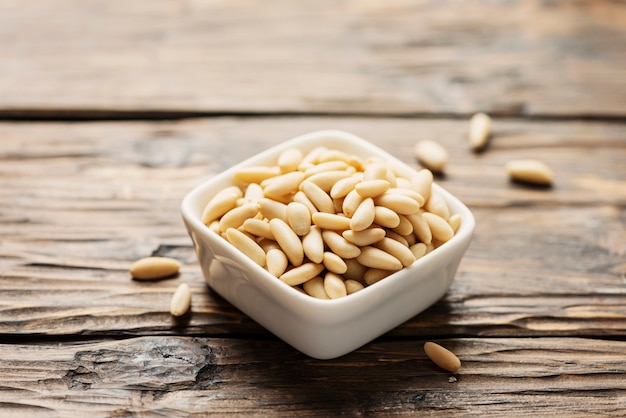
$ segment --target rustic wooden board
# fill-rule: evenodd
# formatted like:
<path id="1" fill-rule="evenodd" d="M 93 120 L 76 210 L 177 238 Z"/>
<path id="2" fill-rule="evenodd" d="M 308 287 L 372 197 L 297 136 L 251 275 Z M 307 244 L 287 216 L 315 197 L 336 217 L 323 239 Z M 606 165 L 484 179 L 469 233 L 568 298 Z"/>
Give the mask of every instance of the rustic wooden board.
<path id="1" fill-rule="evenodd" d="M 390 333 L 389 337 L 456 336 L 576 336 L 623 338 L 626 333 L 626 220 L 623 213 L 626 200 L 626 152 L 623 123 L 496 120 L 495 135 L 488 151 L 474 155 L 466 145 L 467 120 L 422 120 L 382 118 L 219 118 L 180 122 L 165 122 L 0 124 L 0 334 L 3 339 L 82 335 L 268 335 L 264 330 L 206 288 L 179 213 L 180 199 L 195 185 L 243 158 L 297 134 L 332 127 L 357 133 L 418 168 L 410 150 L 418 138 L 436 138 L 450 150 L 451 160 L 447 176 L 437 180 L 473 208 L 477 221 L 476 236 L 446 297 L 427 311 Z M 555 168 L 556 181 L 553 189 L 535 189 L 509 183 L 502 165 L 511 158 L 539 156 Z M 127 271 L 131 261 L 150 254 L 169 255 L 185 263 L 179 278 L 151 283 L 132 282 Z M 194 292 L 193 314 L 178 324 L 167 314 L 170 294 L 181 281 L 189 282 Z"/>
<path id="2" fill-rule="evenodd" d="M 341 415 L 356 416 L 400 416 L 431 415 L 443 412 L 448 415 L 515 416 L 622 416 L 626 413 L 625 342 L 564 338 L 459 339 L 438 341 L 455 351 L 462 361 L 462 367 L 454 374 L 441 370 L 427 359 L 422 349 L 423 341 L 379 341 L 338 359 L 323 361 L 313 360 L 274 341 L 154 336 L 114 341 L 27 345 L 0 345 L 0 414 L 31 417 L 64 416 L 182 416 L 212 414 L 220 415 L 320 417 Z"/>
<path id="3" fill-rule="evenodd" d="M 267 113 L 468 114 L 481 109 L 497 114 L 570 117 L 626 117 L 626 43 L 626 7 L 613 0 L 540 1 L 351 1 L 311 0 L 295 2 L 284 0 L 259 4 L 251 0 L 223 1 L 187 1 L 153 0 L 122 2 L 63 0 L 52 2 L 20 2 L 4 0 L 0 2 L 0 117 L 86 118 L 93 117 L 169 116 L 184 113 Z"/>

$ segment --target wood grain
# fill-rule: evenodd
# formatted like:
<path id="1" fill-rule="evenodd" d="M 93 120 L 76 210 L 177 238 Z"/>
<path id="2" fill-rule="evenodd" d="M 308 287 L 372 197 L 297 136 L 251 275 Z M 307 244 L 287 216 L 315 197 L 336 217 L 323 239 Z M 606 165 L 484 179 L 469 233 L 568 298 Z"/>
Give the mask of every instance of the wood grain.
<path id="1" fill-rule="evenodd" d="M 274 1 L 259 7 L 255 1 L 188 1 L 154 0 L 117 3 L 94 0 L 63 0 L 52 2 L 19 2 L 0 0 L 0 43 L 2 47 L 0 66 L 0 116 L 6 118 L 89 118 L 170 117 L 183 114 L 222 113 L 249 114 L 259 113 L 412 114 L 469 114 L 479 110 L 501 115 L 625 118 L 626 114 L 626 46 L 626 10 L 621 3 L 609 0 L 543 1 L 375 1 Z"/>
<path id="2" fill-rule="evenodd" d="M 351 118 L 218 118 L 180 122 L 0 124 L 0 241 L 0 334 L 6 338 L 33 338 L 37 336 L 113 335 L 230 335 L 268 336 L 265 331 L 206 287 L 179 213 L 180 200 L 192 187 L 243 158 L 300 133 L 331 127 L 348 130 L 364 137 L 417 168 L 410 149 L 420 137 L 435 138 L 447 147 L 451 156 L 448 174 L 437 181 L 468 204 L 478 220 L 475 237 L 448 294 L 429 310 L 389 333 L 388 337 L 463 336 L 580 336 L 622 339 L 626 334 L 626 220 L 623 215 L 626 201 L 626 152 L 623 123 L 523 121 L 496 119 L 494 137 L 487 152 L 474 155 L 466 144 L 467 121 Z M 557 173 L 553 189 L 528 188 L 509 182 L 503 168 L 505 161 L 522 156 L 541 156 Z M 151 254 L 175 257 L 184 264 L 178 278 L 150 283 L 131 281 L 127 269 L 134 260 Z M 192 315 L 177 323 L 167 314 L 171 294 L 181 281 L 189 282 L 194 294 Z"/>
<path id="3" fill-rule="evenodd" d="M 276 341 L 153 336 L 113 341 L 27 345 L 0 345 L 0 415 L 23 414 L 33 417 L 60 416 L 182 416 L 199 415 L 292 416 L 305 417 L 334 416 L 338 411 L 349 416 L 396 416 L 435 415 L 444 411 L 446 415 L 535 416 L 620 416 L 626 413 L 626 383 L 622 378 L 626 370 L 623 354 L 626 349 L 624 341 L 598 341 L 579 338 L 515 338 L 509 339 L 469 338 L 437 341 L 453 350 L 462 359 L 462 368 L 453 374 L 440 369 L 426 358 L 422 348 L 424 341 L 378 341 L 339 359 L 324 361 L 313 360 Z"/>

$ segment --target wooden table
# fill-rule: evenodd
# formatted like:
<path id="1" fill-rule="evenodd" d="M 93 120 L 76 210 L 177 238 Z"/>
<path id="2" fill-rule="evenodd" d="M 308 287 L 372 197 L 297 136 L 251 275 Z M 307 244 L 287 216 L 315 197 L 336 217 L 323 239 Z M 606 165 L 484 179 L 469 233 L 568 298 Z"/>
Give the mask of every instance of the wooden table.
<path id="1" fill-rule="evenodd" d="M 163 0 L 123 2 L 72 0 L 20 2 L 1 0 L 0 9 L 0 415 L 33 417 L 238 415 L 315 417 L 326 416 L 464 415 L 487 416 L 624 416 L 626 405 L 626 6 L 616 1 L 312 1 L 290 2 Z M 435 139 L 451 153 L 448 169 L 437 181 L 471 207 L 477 221 L 475 237 L 447 295 L 428 310 L 358 350 L 335 360 L 314 360 L 294 350 L 220 298 L 205 283 L 178 209 L 182 198 L 190 189 L 231 165 L 277 143 L 306 132 L 329 128 L 346 130 L 363 137 L 417 168 L 412 146 L 421 138 Z M 542 190 L 510 182 L 503 165 L 516 158 L 539 158 L 555 169 L 554 187 Z M 184 263 L 178 278 L 147 283 L 131 280 L 127 269 L 134 260 L 149 255 L 171 256 Z M 478 110 L 494 117 L 493 139 L 485 153 L 471 153 L 467 142 L 468 120 Z M 464 364 L 457 373 L 444 372 L 424 356 L 423 343 L 431 339 L 455 351 Z M 180 323 L 167 312 L 171 293 L 183 281 L 193 290 L 192 315 Z"/>

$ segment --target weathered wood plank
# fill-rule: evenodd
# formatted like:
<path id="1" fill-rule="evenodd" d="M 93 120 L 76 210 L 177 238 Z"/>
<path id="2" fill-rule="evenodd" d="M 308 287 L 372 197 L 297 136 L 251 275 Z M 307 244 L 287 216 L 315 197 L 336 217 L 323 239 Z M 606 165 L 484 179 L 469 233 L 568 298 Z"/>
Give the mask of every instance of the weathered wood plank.
<path id="1" fill-rule="evenodd" d="M 379 341 L 338 359 L 325 361 L 313 360 L 276 341 L 167 337 L 145 337 L 115 341 L 26 345 L 0 345 L 0 414 L 39 416 L 155 416 L 223 415 L 312 417 L 345 415 L 364 416 L 380 414 L 398 416 L 430 415 L 445 410 L 448 415 L 543 416 L 621 416 L 626 413 L 625 342 L 574 338 L 457 339 L 440 341 L 462 359 L 462 368 L 453 374 L 441 370 L 427 359 L 422 349 L 423 341 Z"/>
<path id="2" fill-rule="evenodd" d="M 626 242 L 624 208 L 626 200 L 626 148 L 624 124 L 496 120 L 496 132 L 490 148 L 479 156 L 470 152 L 465 143 L 466 121 L 446 120 L 299 118 L 293 119 L 220 118 L 208 120 L 156 123 L 0 124 L 0 334 L 5 336 L 62 335 L 242 334 L 266 336 L 266 332 L 206 288 L 179 214 L 179 201 L 190 188 L 227 166 L 291 136 L 321 128 L 340 128 L 359 134 L 417 167 L 410 151 L 417 138 L 436 138 L 450 150 L 451 158 L 448 175 L 438 181 L 473 208 L 477 221 L 476 236 L 447 296 L 426 312 L 392 332 L 388 336 L 565 335 L 623 337 L 626 333 Z M 548 190 L 531 189 L 509 183 L 502 168 L 505 161 L 522 156 L 540 156 L 556 169 L 556 185 Z M 133 260 L 151 254 L 170 255 L 185 263 L 179 278 L 152 283 L 131 282 L 127 269 Z M 178 324 L 167 314 L 170 295 L 180 281 L 188 281 L 194 290 L 193 315 Z"/>
<path id="3" fill-rule="evenodd" d="M 7 117 L 122 117 L 126 114 L 146 115 L 155 112 L 164 115 L 178 112 L 293 113 L 307 112 L 400 114 L 427 113 L 466 114 L 479 110 L 502 114 L 529 115 L 626 117 L 626 46 L 626 10 L 620 2 L 607 0 L 497 2 L 409 1 L 275 1 L 261 6 L 250 0 L 218 2 L 154 0 L 126 3 L 74 0 L 48 2 L 22 2 L 0 1 L 0 115 Z"/>

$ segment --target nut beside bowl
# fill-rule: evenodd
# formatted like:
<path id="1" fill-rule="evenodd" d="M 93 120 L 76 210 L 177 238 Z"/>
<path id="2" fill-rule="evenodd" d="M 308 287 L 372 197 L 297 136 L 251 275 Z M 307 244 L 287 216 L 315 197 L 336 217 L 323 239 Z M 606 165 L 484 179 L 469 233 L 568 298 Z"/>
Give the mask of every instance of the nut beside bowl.
<path id="1" fill-rule="evenodd" d="M 320 300 L 298 291 L 271 274 L 202 223 L 202 212 L 209 200 L 220 191 L 234 184 L 233 173 L 244 167 L 276 165 L 277 157 L 286 149 L 297 148 L 305 153 L 317 147 L 324 147 L 346 152 L 364 159 L 374 156 L 392 162 L 395 169 L 414 175 L 416 171 L 381 149 L 358 137 L 345 132 L 332 130 L 314 132 L 286 141 L 228 169 L 191 191 L 184 199 L 181 207 L 183 219 L 194 245 L 205 279 L 211 288 L 248 316 L 290 345 L 310 357 L 321 359 L 335 358 L 355 350 L 420 313 L 441 298 L 452 283 L 460 262 L 470 244 L 475 226 L 474 216 L 464 204 L 436 184 L 432 186 L 444 198 L 452 214 L 461 216 L 461 224 L 454 237 L 410 265 L 357 292 L 338 299 Z"/>

